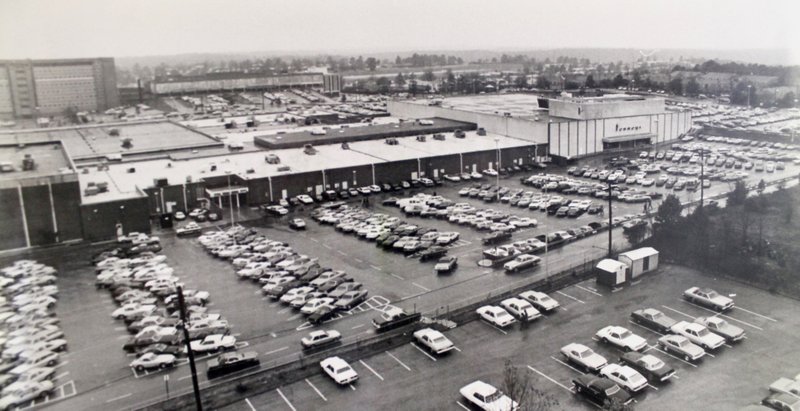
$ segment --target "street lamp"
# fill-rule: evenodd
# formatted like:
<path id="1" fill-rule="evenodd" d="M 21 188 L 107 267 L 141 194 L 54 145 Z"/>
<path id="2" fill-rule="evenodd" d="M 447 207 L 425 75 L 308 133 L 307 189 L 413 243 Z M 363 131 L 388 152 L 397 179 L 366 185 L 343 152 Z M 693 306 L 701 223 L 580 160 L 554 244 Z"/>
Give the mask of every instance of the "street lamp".
<path id="1" fill-rule="evenodd" d="M 499 182 L 500 158 L 499 141 L 499 137 L 495 137 L 494 140 L 496 144 L 496 168 L 495 172 L 496 176 L 496 185 L 498 189 L 497 194 L 497 198 L 499 202 Z"/>
<path id="2" fill-rule="evenodd" d="M 233 194 L 231 191 L 231 172 L 230 170 L 226 170 L 225 172 L 227 176 L 228 190 L 229 198 L 229 202 L 231 218 L 231 226 L 235 225 L 234 224 L 233 200 Z"/>
<path id="3" fill-rule="evenodd" d="M 751 87 L 752 87 L 749 83 L 747 86 L 748 91 L 747 100 L 747 105 L 749 109 L 750 105 Z"/>
<path id="4" fill-rule="evenodd" d="M 658 150 L 659 134 L 659 121 L 657 117 L 654 121 L 656 126 L 656 154 Z"/>

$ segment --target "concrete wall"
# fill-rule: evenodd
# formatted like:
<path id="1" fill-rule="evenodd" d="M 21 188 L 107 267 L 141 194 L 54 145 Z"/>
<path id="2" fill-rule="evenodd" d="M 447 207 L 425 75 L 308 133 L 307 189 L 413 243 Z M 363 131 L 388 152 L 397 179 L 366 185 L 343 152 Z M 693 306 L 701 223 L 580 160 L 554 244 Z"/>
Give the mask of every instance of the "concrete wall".
<path id="1" fill-rule="evenodd" d="M 660 114 L 664 112 L 665 108 L 665 103 L 663 98 L 649 98 L 633 100 L 605 101 L 578 100 L 574 101 L 570 100 L 552 99 L 549 102 L 549 112 L 550 116 L 581 120 L 602 119 L 616 117 L 625 117 Z"/>
<path id="2" fill-rule="evenodd" d="M 418 161 L 414 159 L 388 163 L 375 163 L 375 170 L 376 180 L 381 183 L 387 183 L 394 184 L 404 180 L 410 180 L 412 177 L 412 173 L 418 172 Z"/>
<path id="3" fill-rule="evenodd" d="M 150 233 L 150 210 L 148 202 L 150 201 L 148 197 L 137 198 L 101 203 L 82 205 L 80 209 L 81 220 L 84 231 L 84 239 L 88 241 L 98 241 L 116 238 L 116 224 L 122 224 L 125 233 L 134 232 Z"/>
<path id="4" fill-rule="evenodd" d="M 653 145 L 673 141 L 690 130 L 692 123 L 690 111 L 684 112 L 668 112 L 655 115 L 574 121 L 554 122 L 550 124 L 549 129 L 550 153 L 555 156 L 574 158 L 595 154 L 603 151 L 603 139 L 608 138 L 639 135 L 645 138 L 649 135 L 653 136 L 650 141 Z"/>
<path id="5" fill-rule="evenodd" d="M 373 169 L 372 165 L 362 165 L 362 166 L 338 168 L 336 169 L 328 169 L 324 171 L 325 175 L 325 182 L 328 187 L 333 190 L 340 191 L 345 188 L 358 187 L 374 184 L 373 179 Z M 377 183 L 377 174 L 375 179 Z"/>

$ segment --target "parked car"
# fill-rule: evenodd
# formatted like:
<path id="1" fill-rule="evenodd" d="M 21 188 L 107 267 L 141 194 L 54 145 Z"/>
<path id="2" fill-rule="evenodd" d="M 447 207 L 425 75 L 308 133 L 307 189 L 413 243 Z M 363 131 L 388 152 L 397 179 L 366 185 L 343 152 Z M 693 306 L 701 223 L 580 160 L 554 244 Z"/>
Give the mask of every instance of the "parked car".
<path id="1" fill-rule="evenodd" d="M 350 384 L 358 379 L 358 375 L 356 371 L 352 369 L 346 361 L 338 357 L 335 356 L 324 359 L 319 363 L 325 373 L 339 385 L 346 385 Z"/>
<path id="2" fill-rule="evenodd" d="M 677 323 L 677 321 L 667 316 L 661 311 L 651 308 L 635 310 L 631 315 L 631 317 L 634 322 L 638 324 L 643 325 L 662 334 L 670 331 L 672 326 Z"/>
<path id="3" fill-rule="evenodd" d="M 467 402 L 476 406 L 482 410 L 489 411 L 518 411 L 520 407 L 518 403 L 491 385 L 479 380 L 460 388 L 459 393 L 464 397 Z"/>
<path id="4" fill-rule="evenodd" d="M 138 371 L 142 371 L 146 369 L 174 367 L 176 359 L 175 355 L 169 354 L 157 354 L 150 352 L 141 356 L 130 363 L 130 367 Z"/>
<path id="5" fill-rule="evenodd" d="M 506 311 L 521 321 L 532 321 L 541 317 L 541 313 L 528 302 L 519 298 L 513 297 L 503 300 L 500 304 Z"/>
<path id="6" fill-rule="evenodd" d="M 666 352 L 670 352 L 678 355 L 687 361 L 697 361 L 705 355 L 705 351 L 700 347 L 694 344 L 688 339 L 681 335 L 668 334 L 659 338 L 658 343 L 664 350 Z"/>
<path id="7" fill-rule="evenodd" d="M 724 338 L 727 342 L 731 343 L 739 341 L 745 338 L 745 331 L 741 328 L 733 325 L 723 318 L 715 317 L 701 317 L 696 317 L 695 322 L 704 326 L 711 332 Z"/>
<path id="8" fill-rule="evenodd" d="M 532 268 L 538 265 L 542 258 L 529 254 L 523 254 L 516 257 L 511 261 L 504 264 L 504 270 L 507 272 L 516 272 L 527 269 Z"/>
<path id="9" fill-rule="evenodd" d="M 632 401 L 632 397 L 626 391 L 621 389 L 618 385 L 609 379 L 588 374 L 580 376 L 572 380 L 575 390 L 576 395 L 581 395 L 598 405 L 603 406 L 608 402 L 614 400 L 622 404 L 627 404 Z"/>
<path id="10" fill-rule="evenodd" d="M 299 218 L 295 218 L 290 220 L 289 224 L 290 228 L 292 228 L 298 230 L 304 230 L 306 227 L 306 223 L 303 219 Z"/>
<path id="11" fill-rule="evenodd" d="M 675 375 L 675 370 L 656 357 L 650 354 L 643 354 L 636 352 L 629 352 L 624 354 L 620 358 L 620 363 L 624 364 L 634 369 L 653 382 L 665 382 Z"/>
<path id="12" fill-rule="evenodd" d="M 680 321 L 671 327 L 671 331 L 676 334 L 681 335 L 687 338 L 693 343 L 702 347 L 707 351 L 713 350 L 718 348 L 725 344 L 725 338 L 711 332 L 704 325 L 697 323 L 692 323 L 685 321 Z"/>
<path id="13" fill-rule="evenodd" d="M 414 332 L 413 335 L 416 341 L 427 348 L 432 352 L 436 354 L 443 354 L 455 348 L 454 344 L 440 332 L 430 328 L 425 328 Z"/>
<path id="14" fill-rule="evenodd" d="M 608 364 L 607 360 L 602 356 L 596 353 L 590 348 L 584 345 L 577 343 L 571 343 L 561 348 L 562 355 L 570 362 L 587 371 L 593 372 L 597 372 Z"/>
<path id="15" fill-rule="evenodd" d="M 333 344 L 341 340 L 342 336 L 337 330 L 317 330 L 311 332 L 309 335 L 301 339 L 301 344 L 304 349 L 318 348 L 322 346 Z"/>
<path id="16" fill-rule="evenodd" d="M 436 265 L 434 266 L 434 270 L 437 274 L 446 273 L 454 270 L 457 266 L 458 262 L 458 258 L 454 256 L 447 256 L 440 258 Z"/>
<path id="17" fill-rule="evenodd" d="M 719 311 L 728 311 L 734 307 L 734 303 L 732 299 L 724 296 L 709 288 L 691 287 L 685 291 L 683 295 L 686 300 Z"/>
<path id="18" fill-rule="evenodd" d="M 647 379 L 634 369 L 626 365 L 610 364 L 600 370 L 600 375 L 605 377 L 614 382 L 631 393 L 639 392 L 645 389 L 648 385 Z"/>
<path id="19" fill-rule="evenodd" d="M 379 318 L 373 318 L 372 323 L 377 332 L 387 331 L 396 328 L 418 321 L 421 317 L 421 313 L 414 313 L 410 314 L 397 307 L 392 307 L 383 312 Z"/>
<path id="20" fill-rule="evenodd" d="M 519 294 L 519 297 L 524 300 L 529 302 L 541 312 L 549 312 L 559 307 L 559 303 L 554 299 L 545 293 L 531 290 L 530 291 L 526 291 Z"/>
<path id="21" fill-rule="evenodd" d="M 195 340 L 190 342 L 191 349 L 195 352 L 201 353 L 235 349 L 236 342 L 236 338 L 230 335 L 214 334 L 208 336 L 201 340 Z"/>
<path id="22" fill-rule="evenodd" d="M 617 326 L 607 326 L 597 331 L 595 335 L 600 341 L 614 345 L 626 351 L 642 351 L 648 346 L 647 341 L 643 338 L 633 333 L 629 330 L 623 327 Z"/>
<path id="23" fill-rule="evenodd" d="M 235 352 L 225 353 L 217 357 L 211 359 L 207 361 L 207 378 L 211 379 L 246 369 L 256 367 L 260 365 L 257 352 L 252 351 L 248 352 Z"/>
<path id="24" fill-rule="evenodd" d="M 503 328 L 516 322 L 515 318 L 504 309 L 498 306 L 486 305 L 478 308 L 476 311 L 479 317 L 493 325 Z"/>

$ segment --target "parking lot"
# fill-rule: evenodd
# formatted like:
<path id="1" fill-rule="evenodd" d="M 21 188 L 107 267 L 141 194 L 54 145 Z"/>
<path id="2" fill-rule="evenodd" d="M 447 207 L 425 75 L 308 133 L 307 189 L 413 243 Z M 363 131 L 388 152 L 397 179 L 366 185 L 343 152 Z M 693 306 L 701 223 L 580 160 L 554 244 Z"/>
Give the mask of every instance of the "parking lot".
<path id="1" fill-rule="evenodd" d="M 562 305 L 561 309 L 523 328 L 518 324 L 506 330 L 499 330 L 482 321 L 475 321 L 445 333 L 459 349 L 441 357 L 435 357 L 411 344 L 350 363 L 359 374 L 359 381 L 349 386 L 339 387 L 323 373 L 248 399 L 226 408 L 232 410 L 376 409 L 394 409 L 413 403 L 418 409 L 471 409 L 458 394 L 458 388 L 478 378 L 498 386 L 502 380 L 502 363 L 506 359 L 529 370 L 533 385 L 558 403 L 553 409 L 595 409 L 592 405 L 573 395 L 571 379 L 582 373 L 565 361 L 558 350 L 572 341 L 585 344 L 614 363 L 622 352 L 592 339 L 594 332 L 607 325 L 625 326 L 648 341 L 647 352 L 660 358 L 677 371 L 675 379 L 652 386 L 636 397 L 636 410 L 683 410 L 690 409 L 731 410 L 758 401 L 768 393 L 767 386 L 780 376 L 793 375 L 800 366 L 800 348 L 788 342 L 797 340 L 798 318 L 792 314 L 800 307 L 798 302 L 724 280 L 715 280 L 683 267 L 664 266 L 657 273 L 647 276 L 639 283 L 614 294 L 588 281 L 552 294 Z M 694 365 L 654 348 L 659 335 L 629 322 L 630 314 L 636 308 L 655 307 L 679 321 L 713 313 L 685 301 L 680 297 L 684 289 L 694 284 L 713 288 L 724 294 L 735 294 L 736 309 L 720 316 L 746 330 L 747 339 L 730 347 L 723 347 Z"/>
<path id="2" fill-rule="evenodd" d="M 287 218 L 269 217 L 245 223 L 271 239 L 288 242 L 299 253 L 319 258 L 322 266 L 345 271 L 369 290 L 369 301 L 325 326 L 342 332 L 346 343 L 372 334 L 370 320 L 389 304 L 432 315 L 603 256 L 607 245 L 607 233 L 586 237 L 561 248 L 549 251 L 538 268 L 510 276 L 498 269 L 480 267 L 475 263 L 482 258 L 482 232 L 442 220 L 404 216 L 398 208 L 379 204 L 387 195 L 372 196 L 370 211 L 400 217 L 412 223 L 460 233 L 460 238 L 447 252 L 459 257 L 459 268 L 449 275 L 435 275 L 432 264 L 409 260 L 399 253 L 387 252 L 368 242 L 309 220 L 307 230 L 298 233 L 287 226 Z M 94 289 L 94 269 L 87 264 L 92 248 L 54 250 L 39 260 L 55 265 L 61 273 L 58 284 L 62 292 L 57 311 L 71 349 L 63 357 L 58 385 L 72 383 L 61 395 L 69 400 L 52 403 L 55 409 L 117 409 L 166 395 L 166 385 L 174 393 L 190 389 L 189 367 L 181 366 L 154 373 L 135 373 L 127 366 L 133 358 L 122 351 L 121 344 L 131 336 L 120 323 L 109 318 L 116 305 L 107 292 Z M 231 263 L 210 257 L 194 239 L 178 238 L 168 232 L 160 232 L 164 255 L 188 288 L 211 292 L 209 310 L 223 314 L 244 351 L 257 351 L 263 367 L 302 357 L 299 340 L 313 328 L 298 312 L 264 296 L 256 284 L 238 279 Z M 436 375 L 430 387 L 417 387 L 423 391 L 441 384 L 437 393 L 456 393 L 465 375 L 440 375 L 430 366 L 456 362 L 463 355 L 474 355 L 469 361 L 486 365 L 486 378 L 496 380 L 506 352 L 520 352 L 521 347 L 505 343 L 518 340 L 547 346 L 546 355 L 518 357 L 530 365 L 540 388 L 550 385 L 549 392 L 563 396 L 564 387 L 570 387 L 571 370 L 552 359 L 571 334 L 559 328 L 559 338 L 551 343 L 537 335 L 553 323 L 549 317 L 526 330 L 503 333 L 477 322 L 452 330 L 453 339 L 462 351 L 435 362 L 410 346 L 382 357 L 363 360 L 388 382 L 396 370 L 382 367 L 383 363 L 399 367 L 398 382 L 412 388 L 420 372 Z M 602 292 L 586 292 L 597 287 L 587 284 L 554 294 L 567 309 L 556 314 L 581 331 L 573 338 L 588 345 L 596 329 L 612 323 L 603 321 L 603 299 L 615 300 L 636 290 L 609 295 Z M 538 219 L 538 227 L 516 231 L 513 241 L 580 226 L 606 217 L 584 214 L 577 218 L 558 218 L 539 211 L 517 208 L 504 203 L 486 204 L 479 199 L 459 197 L 458 190 L 470 183 L 446 183 L 439 187 L 417 190 L 436 193 L 454 201 Z M 786 169 L 770 173 L 749 173 L 748 184 L 797 175 L 797 166 L 788 163 Z M 736 312 L 730 316 L 756 327 L 753 332 L 776 332 L 774 322 Z M 680 312 L 662 309 L 676 318 L 702 314 L 698 308 L 667 299 L 658 303 Z M 663 395 L 673 389 L 648 391 L 644 404 L 663 404 L 669 410 L 676 396 Z M 321 381 L 301 382 L 306 387 L 316 386 L 329 401 L 348 401 L 349 397 L 339 398 L 336 390 L 325 395 L 326 380 L 320 375 Z M 614 202 L 614 216 L 642 213 L 643 205 Z M 363 378 L 356 388 L 365 399 L 383 400 L 385 394 L 367 388 L 369 378 Z M 732 365 L 719 366 L 713 361 L 730 356 L 724 349 L 719 358 L 705 359 L 703 369 L 718 369 L 720 373 L 732 373 Z M 771 305 L 761 309 L 754 303 L 741 306 L 783 322 Z M 518 175 L 500 179 L 500 185 L 539 192 L 520 183 Z M 717 182 L 705 192 L 707 197 L 730 190 L 730 184 Z M 670 385 L 686 384 L 682 374 L 695 368 L 675 361 L 681 378 Z M 500 342 L 500 347 L 467 347 L 472 340 Z M 302 397 L 294 398 L 294 384 L 280 392 L 292 402 L 303 404 Z M 373 376 L 378 382 L 383 382 L 361 363 L 353 364 L 363 377 Z M 615 249 L 626 246 L 620 229 L 614 231 Z M 608 321 L 626 321 L 626 314 L 609 313 Z M 639 333 L 652 345 L 658 336 L 643 330 Z M 390 394 L 414 399 L 415 394 L 400 389 Z M 711 389 L 717 401 L 733 401 L 728 396 Z M 699 199 L 699 193 L 682 192 L 682 200 Z M 309 209 L 294 211 L 290 216 L 306 217 Z M 447 398 L 440 404 L 455 405 L 456 398 Z M 649 187 L 648 191 L 670 192 L 662 187 Z M 757 333 L 742 345 L 749 348 Z M 774 376 L 763 376 L 766 380 L 759 387 L 769 383 Z M 202 374 L 206 365 L 200 361 L 198 368 Z M 550 173 L 564 173 L 563 169 L 553 168 Z M 417 359 L 406 356 L 417 353 L 423 358 Z M 746 351 L 740 347 L 733 347 L 732 352 Z M 202 375 L 201 386 L 210 384 Z M 604 200 L 592 199 L 596 204 L 606 204 Z M 760 392 L 748 399 L 759 400 Z M 162 376 L 171 376 L 166 384 Z M 641 301 L 651 296 L 642 294 Z"/>

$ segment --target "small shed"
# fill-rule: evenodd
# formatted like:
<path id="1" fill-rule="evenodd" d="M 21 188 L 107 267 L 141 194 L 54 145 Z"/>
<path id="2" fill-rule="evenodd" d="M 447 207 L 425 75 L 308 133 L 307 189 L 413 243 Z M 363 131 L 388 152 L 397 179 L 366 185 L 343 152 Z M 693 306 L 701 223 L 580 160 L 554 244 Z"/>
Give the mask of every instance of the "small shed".
<path id="1" fill-rule="evenodd" d="M 628 269 L 628 266 L 622 262 L 611 259 L 604 259 L 599 262 L 595 268 L 596 278 L 597 283 L 611 287 L 615 287 L 625 282 L 626 280 L 626 273 Z"/>
<path id="2" fill-rule="evenodd" d="M 643 274 L 655 270 L 658 266 L 659 252 L 651 247 L 645 247 L 619 254 L 618 259 L 621 262 L 626 264 L 629 268 L 629 278 L 634 279 Z"/>

